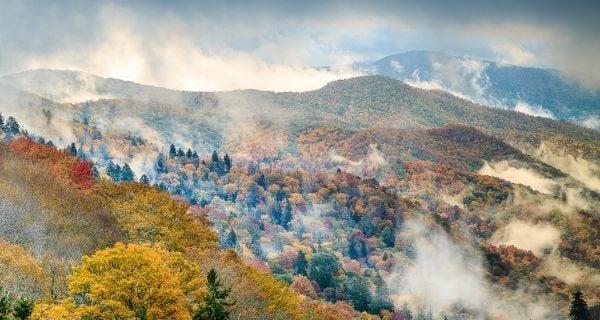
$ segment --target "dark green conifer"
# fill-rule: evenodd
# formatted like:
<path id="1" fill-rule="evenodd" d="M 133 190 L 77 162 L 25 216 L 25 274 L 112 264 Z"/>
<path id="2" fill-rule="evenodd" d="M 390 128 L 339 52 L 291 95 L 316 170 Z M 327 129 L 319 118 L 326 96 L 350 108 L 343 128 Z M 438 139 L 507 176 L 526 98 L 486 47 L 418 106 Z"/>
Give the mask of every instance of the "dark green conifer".
<path id="1" fill-rule="evenodd" d="M 229 319 L 230 312 L 229 308 L 235 304 L 229 300 L 231 289 L 223 285 L 217 273 L 214 269 L 210 269 L 207 276 L 208 289 L 208 293 L 204 299 L 204 303 L 194 312 L 193 320 L 224 320 Z"/>
<path id="2" fill-rule="evenodd" d="M 583 293 L 579 290 L 575 290 L 572 295 L 572 299 L 569 311 L 568 319 L 573 320 L 591 320 L 591 315 L 587 304 L 583 297 Z"/>

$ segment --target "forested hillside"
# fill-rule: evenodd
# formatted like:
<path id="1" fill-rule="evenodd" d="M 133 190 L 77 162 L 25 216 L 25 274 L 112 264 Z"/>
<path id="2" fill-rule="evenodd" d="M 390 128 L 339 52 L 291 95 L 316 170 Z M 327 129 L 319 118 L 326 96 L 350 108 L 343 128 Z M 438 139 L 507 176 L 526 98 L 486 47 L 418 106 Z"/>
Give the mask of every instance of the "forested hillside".
<path id="1" fill-rule="evenodd" d="M 190 317 L 202 306 L 208 290 L 205 275 L 213 267 L 231 290 L 231 314 L 249 318 L 369 318 L 398 319 L 413 314 L 418 317 L 459 319 L 466 317 L 516 318 L 536 312 L 545 317 L 564 313 L 572 287 L 583 288 L 592 304 L 597 293 L 598 242 L 598 194 L 561 171 L 536 160 L 496 138 L 469 127 L 453 126 L 427 130 L 383 129 L 352 131 L 315 126 L 297 137 L 299 157 L 261 157 L 235 158 L 244 152 L 204 154 L 172 145 L 164 151 L 149 141 L 114 130 L 103 131 L 88 122 L 77 122 L 73 134 L 85 138 L 61 151 L 43 137 L 28 137 L 15 118 L 7 117 L 2 134 L 9 141 L 1 145 L 2 224 L 3 268 L 10 271 L 2 283 L 14 301 L 18 298 L 34 299 L 33 319 L 57 319 L 104 315 L 178 319 Z M 87 161 L 97 148 L 131 153 L 157 152 L 151 173 L 136 174 L 127 163 L 94 163 Z M 525 186 L 477 173 L 506 163 L 554 184 L 547 186 Z M 156 293 L 127 296 L 122 288 L 129 283 Z M 438 279 L 422 277 L 434 265 L 446 266 Z M 523 241 L 522 232 L 540 233 L 539 240 Z M 447 296 L 456 289 L 468 285 L 464 294 Z M 460 282 L 444 284 L 445 278 L 457 278 Z M 472 301 L 472 294 L 484 292 L 478 300 Z M 145 274 L 155 274 L 160 284 Z M 324 149 L 340 154 L 323 154 Z"/>
<path id="2" fill-rule="evenodd" d="M 190 318 L 203 302 L 207 294 L 206 273 L 214 267 L 226 286 L 231 288 L 230 299 L 235 302 L 230 309 L 232 317 L 282 319 L 330 318 L 337 319 L 359 316 L 348 304 L 327 304 L 300 295 L 266 272 L 248 265 L 232 250 L 218 250 L 217 234 L 211 229 L 205 215 L 197 212 L 180 199 L 173 199 L 166 193 L 140 183 L 116 184 L 96 176 L 97 172 L 92 163 L 77 158 L 69 153 L 19 136 L 8 143 L 0 143 L 1 227 L 0 231 L 2 252 L 0 257 L 2 292 L 9 300 L 28 299 L 35 301 L 32 319 L 121 318 L 180 319 Z"/>
<path id="3" fill-rule="evenodd" d="M 1 154 L 0 243 L 5 250 L 2 284 L 13 309 L 32 300 L 35 320 L 90 317 L 189 318 L 206 311 L 219 278 L 231 318 L 258 319 L 382 319 L 559 318 L 568 313 L 570 294 L 580 289 L 591 307 L 598 305 L 600 256 L 598 231 L 600 200 L 600 133 L 574 124 L 481 106 L 442 92 L 417 89 L 393 79 L 377 76 L 335 81 L 316 91 L 277 93 L 251 90 L 209 93 L 169 91 L 113 79 L 87 78 L 78 73 L 43 71 L 68 85 L 49 88 L 20 83 L 18 89 L 3 85 L 0 102 L 2 135 Z M 78 95 L 98 100 L 58 102 L 78 88 Z M 99 86 L 91 91 L 88 80 Z M 39 90 L 35 95 L 20 89 Z"/>

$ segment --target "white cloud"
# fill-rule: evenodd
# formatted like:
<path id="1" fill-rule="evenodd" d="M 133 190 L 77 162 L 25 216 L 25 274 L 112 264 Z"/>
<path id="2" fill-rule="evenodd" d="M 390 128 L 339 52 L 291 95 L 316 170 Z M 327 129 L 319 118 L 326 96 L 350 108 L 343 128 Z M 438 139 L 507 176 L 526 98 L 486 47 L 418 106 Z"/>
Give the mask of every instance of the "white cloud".
<path id="1" fill-rule="evenodd" d="M 533 151 L 533 156 L 539 160 L 561 170 L 582 183 L 587 187 L 596 191 L 600 192 L 600 164 L 569 154 L 562 153 L 557 149 L 542 142 L 537 150 Z"/>
<path id="2" fill-rule="evenodd" d="M 534 54 L 525 50 L 520 46 L 513 43 L 505 42 L 503 43 L 495 44 L 491 45 L 491 50 L 495 53 L 497 61 L 504 64 L 519 65 L 532 65 L 536 63 L 536 58 Z"/>
<path id="3" fill-rule="evenodd" d="M 392 276 L 391 288 L 397 296 L 397 306 L 401 305 L 401 300 L 405 300 L 409 297 L 418 303 L 428 305 L 436 312 L 449 309 L 455 304 L 461 304 L 470 309 L 480 311 L 485 310 L 486 301 L 489 297 L 480 263 L 475 259 L 467 257 L 461 248 L 452 242 L 445 234 L 429 230 L 421 222 L 411 221 L 406 225 L 406 231 L 414 237 L 416 257 L 413 264 L 405 268 L 397 274 Z"/>
<path id="4" fill-rule="evenodd" d="M 533 116 L 539 117 L 543 117 L 553 119 L 555 118 L 554 114 L 549 110 L 546 109 L 541 106 L 533 105 L 531 105 L 523 101 L 518 101 L 513 110 Z"/>
<path id="5" fill-rule="evenodd" d="M 478 174 L 492 176 L 506 180 L 513 183 L 516 183 L 528 186 L 539 192 L 547 194 L 552 194 L 553 188 L 555 184 L 551 179 L 548 179 L 533 171 L 526 168 L 518 168 L 511 166 L 507 160 L 495 163 L 484 163 L 484 165 L 478 172 Z"/>
<path id="6" fill-rule="evenodd" d="M 582 121 L 583 126 L 592 129 L 600 130 L 600 117 L 596 116 L 591 116 Z"/>
<path id="7" fill-rule="evenodd" d="M 541 256 L 545 250 L 553 250 L 560 242 L 560 231 L 556 228 L 554 226 L 542 224 L 533 224 L 516 220 L 511 222 L 506 226 L 498 230 L 492 237 L 492 244 L 513 245 L 521 249 L 530 250 L 538 256 Z"/>
<path id="8" fill-rule="evenodd" d="M 152 30 L 155 32 L 141 31 L 129 17 L 131 13 L 124 9 L 113 5 L 105 5 L 99 16 L 102 40 L 88 47 L 81 47 L 66 48 L 56 54 L 39 56 L 29 61 L 28 68 L 76 69 L 100 75 L 154 85 L 185 90 L 201 90 L 216 91 L 253 88 L 257 89 L 279 91 L 302 91 L 316 89 L 334 80 L 356 76 L 362 74 L 348 67 L 329 70 L 323 70 L 296 64 L 268 63 L 254 55 L 240 51 L 222 48 L 213 52 L 202 48 L 185 27 L 169 20 L 157 23 L 162 27 Z M 290 42 L 282 41 L 274 50 L 288 50 Z M 334 59 L 347 62 L 350 56 L 346 54 L 341 54 Z"/>

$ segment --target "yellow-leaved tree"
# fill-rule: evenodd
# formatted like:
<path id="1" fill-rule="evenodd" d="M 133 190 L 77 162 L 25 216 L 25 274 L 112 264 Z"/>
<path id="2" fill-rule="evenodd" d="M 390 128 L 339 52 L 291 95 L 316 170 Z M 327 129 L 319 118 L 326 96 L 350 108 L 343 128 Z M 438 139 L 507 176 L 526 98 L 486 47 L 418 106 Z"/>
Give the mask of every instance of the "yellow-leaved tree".
<path id="1" fill-rule="evenodd" d="M 81 318 L 102 319 L 191 319 L 190 315 L 206 292 L 206 287 L 198 265 L 185 259 L 182 254 L 147 245 L 117 243 L 114 247 L 99 251 L 91 256 L 83 256 L 81 265 L 75 268 L 68 280 L 70 297 L 57 306 L 39 305 L 34 309 L 33 319 L 52 319 L 66 312 Z"/>
<path id="2" fill-rule="evenodd" d="M 33 256 L 24 248 L 18 245 L 0 239 L 0 285 L 6 291 L 32 299 L 43 299 L 50 296 L 50 287 L 48 283 L 49 276 L 42 266 L 41 262 Z"/>
<path id="3" fill-rule="evenodd" d="M 104 182 L 97 185 L 96 192 L 106 199 L 110 199 L 112 211 L 122 229 L 125 231 L 125 238 L 127 242 L 146 243 L 159 243 L 170 250 L 184 252 L 192 248 L 204 250 L 217 249 L 216 235 L 210 227 L 208 221 L 193 216 L 187 212 L 188 204 L 173 199 L 166 193 L 151 187 L 136 183 L 116 185 Z"/>

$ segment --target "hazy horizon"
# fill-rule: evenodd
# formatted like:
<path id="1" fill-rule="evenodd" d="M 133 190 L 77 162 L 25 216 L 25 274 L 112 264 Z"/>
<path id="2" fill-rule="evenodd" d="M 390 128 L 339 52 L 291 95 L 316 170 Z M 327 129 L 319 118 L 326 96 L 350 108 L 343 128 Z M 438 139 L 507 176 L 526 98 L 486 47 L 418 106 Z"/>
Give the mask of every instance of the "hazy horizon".
<path id="1" fill-rule="evenodd" d="M 596 35 L 600 25 L 593 13 L 599 11 L 597 2 L 564 2 L 511 1 L 490 5 L 474 1 L 463 0 L 452 4 L 410 1 L 378 1 L 369 3 L 333 1 L 325 3 L 310 1 L 301 4 L 293 2 L 261 1 L 251 4 L 240 1 L 206 1 L 198 3 L 183 1 L 164 3 L 160 1 L 138 2 L 131 1 L 81 2 L 6 1 L 0 17 L 0 38 L 2 45 L 0 56 L 0 74 L 8 74 L 26 70 L 42 68 L 78 70 L 97 75 L 182 90 L 207 91 L 251 88 L 278 91 L 303 91 L 317 88 L 333 80 L 362 74 L 345 66 L 357 62 L 376 60 L 396 53 L 425 50 L 494 61 L 505 64 L 560 69 L 590 88 L 598 88 L 600 41 Z M 341 66 L 330 70 L 316 69 L 317 66 Z"/>

